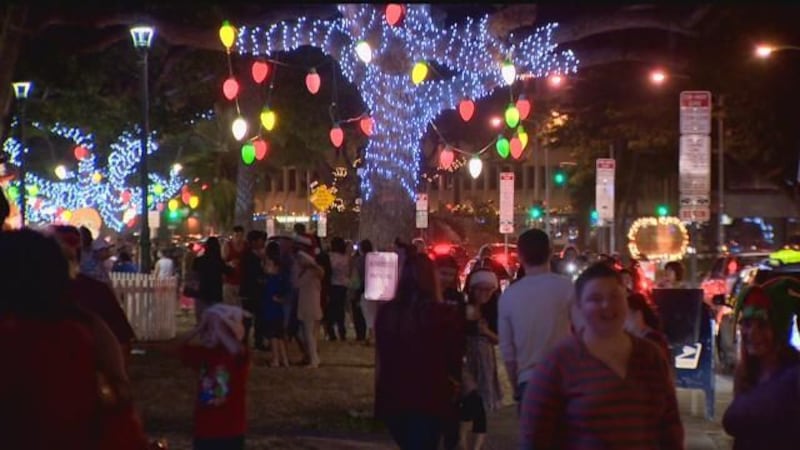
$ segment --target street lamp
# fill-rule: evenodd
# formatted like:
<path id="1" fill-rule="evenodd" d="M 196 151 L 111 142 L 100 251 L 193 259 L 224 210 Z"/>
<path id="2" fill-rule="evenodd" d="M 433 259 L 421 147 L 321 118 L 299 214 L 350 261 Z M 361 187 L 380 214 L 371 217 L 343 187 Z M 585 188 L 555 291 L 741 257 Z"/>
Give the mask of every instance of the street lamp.
<path id="1" fill-rule="evenodd" d="M 18 123 L 19 140 L 21 148 L 19 174 L 20 221 L 20 228 L 24 227 L 26 220 L 26 187 L 25 183 L 26 171 L 26 160 L 25 131 L 25 111 L 26 103 L 32 87 L 32 82 L 28 81 L 12 82 L 14 94 L 19 107 Z"/>
<path id="2" fill-rule="evenodd" d="M 141 81 L 142 105 L 142 119 L 140 153 L 140 187 L 141 191 L 140 224 L 140 268 L 142 273 L 149 273 L 150 267 L 150 235 L 148 215 L 148 192 L 149 178 L 147 162 L 147 158 L 149 131 L 149 119 L 148 115 L 149 107 L 148 82 L 148 54 L 155 31 L 153 27 L 147 26 L 135 26 L 130 28 L 130 33 L 134 47 L 141 54 L 141 64 L 142 68 Z"/>
<path id="3" fill-rule="evenodd" d="M 774 46 L 766 44 L 760 44 L 755 47 L 754 53 L 757 57 L 762 59 L 766 59 L 770 57 L 774 52 L 785 50 L 800 50 L 800 47 L 796 46 L 785 45 L 781 46 Z"/>
<path id="4" fill-rule="evenodd" d="M 658 85 L 662 84 L 666 81 L 667 77 L 667 75 L 664 71 L 660 69 L 656 69 L 656 70 L 651 71 L 649 77 L 651 82 Z"/>
<path id="5" fill-rule="evenodd" d="M 557 88 L 561 86 L 562 85 L 564 81 L 564 77 L 562 75 L 558 74 L 554 74 L 549 76 L 548 76 L 547 80 L 551 87 Z"/>

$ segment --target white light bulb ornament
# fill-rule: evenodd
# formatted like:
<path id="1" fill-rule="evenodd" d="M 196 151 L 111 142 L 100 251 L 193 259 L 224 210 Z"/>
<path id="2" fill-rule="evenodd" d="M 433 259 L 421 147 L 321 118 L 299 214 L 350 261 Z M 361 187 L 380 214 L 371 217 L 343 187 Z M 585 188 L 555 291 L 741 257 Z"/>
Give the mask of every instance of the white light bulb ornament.
<path id="1" fill-rule="evenodd" d="M 473 179 L 477 179 L 480 175 L 482 171 L 483 165 L 482 161 L 478 155 L 474 155 L 470 160 L 468 165 L 468 169 L 470 174 Z"/>
<path id="2" fill-rule="evenodd" d="M 239 116 L 233 121 L 231 129 L 233 135 L 236 140 L 240 141 L 244 138 L 247 133 L 248 129 L 248 123 L 243 117 Z"/>

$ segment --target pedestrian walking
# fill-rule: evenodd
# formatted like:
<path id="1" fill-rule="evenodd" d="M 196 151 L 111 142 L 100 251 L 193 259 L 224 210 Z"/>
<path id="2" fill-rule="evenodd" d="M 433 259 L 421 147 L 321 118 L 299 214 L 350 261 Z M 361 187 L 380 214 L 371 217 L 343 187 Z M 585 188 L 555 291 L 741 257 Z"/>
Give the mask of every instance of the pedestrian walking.
<path id="1" fill-rule="evenodd" d="M 334 237 L 331 242 L 330 262 L 331 264 L 331 283 L 329 301 L 327 307 L 327 313 L 326 332 L 331 340 L 346 340 L 345 311 L 346 313 L 347 293 L 348 287 L 350 283 L 349 278 L 351 270 L 351 263 L 349 258 L 346 254 L 346 242 L 340 237 Z"/>
<path id="2" fill-rule="evenodd" d="M 628 312 L 625 290 L 618 272 L 606 264 L 600 263 L 586 268 L 576 281 L 576 312 L 581 318 L 580 334 L 567 337 L 534 367 L 526 389 L 521 407 L 521 436 L 524 449 L 541 449 L 628 448 L 661 450 L 679 450 L 684 448 L 684 435 L 677 404 L 675 388 L 670 375 L 670 367 L 662 351 L 653 342 L 628 334 L 624 328 Z"/>

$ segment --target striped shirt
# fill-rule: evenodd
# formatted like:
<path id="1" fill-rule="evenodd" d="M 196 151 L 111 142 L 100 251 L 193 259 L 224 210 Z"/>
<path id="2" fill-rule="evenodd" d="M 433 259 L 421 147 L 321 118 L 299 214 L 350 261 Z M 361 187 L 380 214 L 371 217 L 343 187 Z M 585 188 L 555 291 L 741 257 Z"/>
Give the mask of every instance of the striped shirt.
<path id="1" fill-rule="evenodd" d="M 680 419 L 674 386 L 671 381 L 668 364 L 661 350 L 651 342 L 634 337 L 627 373 L 624 379 L 591 354 L 577 337 L 569 337 L 536 367 L 525 391 L 522 406 L 521 431 L 523 449 L 635 449 L 640 450 L 655 449 L 668 450 L 684 448 L 683 428 Z"/>

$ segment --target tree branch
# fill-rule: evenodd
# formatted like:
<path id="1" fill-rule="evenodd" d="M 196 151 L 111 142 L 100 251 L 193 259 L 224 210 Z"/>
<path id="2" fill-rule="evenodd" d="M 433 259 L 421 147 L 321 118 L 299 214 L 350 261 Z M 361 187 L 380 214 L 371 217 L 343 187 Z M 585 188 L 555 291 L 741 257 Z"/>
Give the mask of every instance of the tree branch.
<path id="1" fill-rule="evenodd" d="M 608 14 L 604 16 L 586 16 L 560 26 L 555 32 L 554 40 L 559 44 L 564 44 L 581 40 L 593 36 L 618 31 L 637 29 L 653 29 L 667 31 L 688 36 L 696 36 L 695 32 L 669 19 L 661 18 L 650 13 L 644 14 L 636 11 L 627 13 Z"/>

